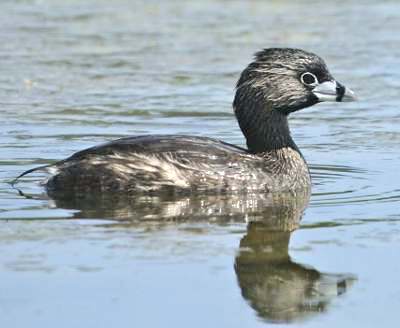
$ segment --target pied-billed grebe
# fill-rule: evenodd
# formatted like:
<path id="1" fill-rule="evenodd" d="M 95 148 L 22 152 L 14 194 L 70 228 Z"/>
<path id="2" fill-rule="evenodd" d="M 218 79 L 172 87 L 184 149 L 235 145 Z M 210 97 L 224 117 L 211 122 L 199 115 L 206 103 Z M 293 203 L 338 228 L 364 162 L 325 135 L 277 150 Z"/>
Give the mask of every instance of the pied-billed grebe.
<path id="1" fill-rule="evenodd" d="M 322 59 L 315 54 L 298 49 L 280 48 L 270 48 L 256 53 L 254 61 L 248 65 L 242 73 L 237 84 L 233 107 L 241 129 L 247 141 L 248 150 L 221 141 L 206 137 L 170 135 L 135 136 L 116 140 L 75 153 L 70 157 L 50 165 L 29 170 L 23 173 L 20 177 L 35 170 L 46 170 L 52 174 L 45 185 L 49 192 L 85 193 L 96 192 L 149 192 L 174 191 L 203 192 L 207 191 L 220 192 L 264 192 L 287 191 L 310 187 L 310 179 L 308 167 L 298 148 L 291 137 L 288 125 L 288 114 L 323 101 L 350 101 L 355 99 L 353 92 L 334 80 Z"/>

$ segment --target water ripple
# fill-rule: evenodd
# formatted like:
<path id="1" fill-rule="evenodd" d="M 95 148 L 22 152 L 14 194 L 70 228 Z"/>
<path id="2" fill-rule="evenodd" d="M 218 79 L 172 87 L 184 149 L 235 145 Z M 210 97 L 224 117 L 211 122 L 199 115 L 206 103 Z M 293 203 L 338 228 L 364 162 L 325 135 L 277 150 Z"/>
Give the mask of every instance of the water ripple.
<path id="1" fill-rule="evenodd" d="M 311 206 L 317 206 L 321 207 L 326 206 L 341 206 L 351 204 L 382 203 L 391 203 L 400 201 L 400 189 L 386 190 L 382 191 L 378 186 L 371 183 L 371 176 L 375 174 L 379 176 L 380 172 L 374 172 L 363 168 L 339 165 L 326 165 L 314 164 L 310 166 L 313 183 L 315 187 L 312 194 Z"/>

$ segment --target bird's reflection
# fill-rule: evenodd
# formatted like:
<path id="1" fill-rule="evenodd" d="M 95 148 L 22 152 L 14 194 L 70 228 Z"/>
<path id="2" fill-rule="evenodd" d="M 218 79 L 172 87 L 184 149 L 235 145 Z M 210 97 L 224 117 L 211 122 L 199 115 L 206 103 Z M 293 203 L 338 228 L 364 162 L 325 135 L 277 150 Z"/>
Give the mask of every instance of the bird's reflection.
<path id="1" fill-rule="evenodd" d="M 272 220 L 271 225 L 278 229 L 295 230 L 298 225 L 309 198 L 309 190 L 300 192 L 282 193 L 233 194 L 219 195 L 212 194 L 208 195 L 180 195 L 172 194 L 127 196 L 121 195 L 88 194 L 78 197 L 57 193 L 49 194 L 52 207 L 79 210 L 74 216 L 78 218 L 112 218 L 118 220 L 140 221 L 153 220 L 163 221 L 170 220 L 182 221 L 195 220 L 214 220 L 218 222 L 234 221 L 243 222 L 243 220 L 260 221 L 266 222 Z"/>
<path id="2" fill-rule="evenodd" d="M 82 218 L 113 218 L 113 219 L 145 222 L 149 220 L 154 221 L 178 221 L 205 220 L 220 223 L 247 220 L 247 231 L 241 240 L 234 267 L 241 292 L 243 296 L 260 317 L 269 322 L 290 322 L 303 319 L 327 310 L 330 302 L 346 291 L 356 278 L 348 274 L 323 273 L 307 265 L 296 263 L 289 255 L 289 244 L 291 233 L 298 227 L 304 211 L 309 201 L 309 190 L 299 192 L 272 194 L 203 195 L 199 196 L 177 195 L 140 196 L 127 198 L 87 195 L 83 198 L 52 194 L 54 206 L 80 210 L 74 216 Z"/>
<path id="3" fill-rule="evenodd" d="M 306 318 L 314 314 L 326 311 L 330 302 L 338 296 L 346 292 L 347 288 L 354 282 L 355 276 L 347 274 L 340 274 L 322 273 L 312 267 L 292 261 L 288 252 L 288 248 L 291 232 L 283 230 L 279 231 L 270 223 L 260 222 L 249 222 L 247 232 L 240 242 L 240 250 L 235 261 L 235 269 L 242 294 L 259 316 L 270 322 L 290 322 Z"/>

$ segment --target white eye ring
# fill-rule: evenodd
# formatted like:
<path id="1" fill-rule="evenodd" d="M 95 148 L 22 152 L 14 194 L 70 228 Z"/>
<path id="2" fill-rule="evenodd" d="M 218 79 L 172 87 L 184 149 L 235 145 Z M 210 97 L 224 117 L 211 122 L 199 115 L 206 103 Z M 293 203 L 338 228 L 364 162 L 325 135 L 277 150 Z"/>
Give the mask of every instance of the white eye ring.
<path id="1" fill-rule="evenodd" d="M 300 79 L 303 84 L 309 86 L 315 86 L 319 84 L 317 77 L 312 73 L 308 72 L 306 72 L 301 75 Z"/>

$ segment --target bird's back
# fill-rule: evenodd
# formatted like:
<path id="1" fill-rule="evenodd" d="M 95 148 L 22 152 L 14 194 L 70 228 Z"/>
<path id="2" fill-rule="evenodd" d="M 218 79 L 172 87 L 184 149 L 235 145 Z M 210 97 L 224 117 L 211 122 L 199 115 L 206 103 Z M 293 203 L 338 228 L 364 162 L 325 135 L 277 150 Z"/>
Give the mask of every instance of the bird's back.
<path id="1" fill-rule="evenodd" d="M 160 136 L 155 135 L 124 138 L 78 152 L 65 160 L 55 164 L 51 169 L 55 173 L 46 184 L 49 191 L 59 190 L 82 193 L 97 191 L 122 192 L 146 192 L 171 191 L 175 192 L 194 191 L 204 192 L 208 191 L 219 192 L 260 190 L 264 184 L 271 184 L 271 176 L 269 179 L 268 170 L 262 157 L 248 153 L 245 149 L 210 138 L 185 136 Z"/>
<path id="2" fill-rule="evenodd" d="M 83 194 L 93 192 L 158 192 L 162 191 L 171 192 L 237 192 L 282 191 L 293 189 L 296 183 L 300 186 L 309 184 L 307 167 L 300 154 L 293 150 L 286 149 L 276 153 L 259 155 L 251 154 L 245 149 L 207 137 L 177 136 L 166 136 L 155 135 L 123 138 L 78 152 L 65 160 L 59 162 L 52 166 L 51 171 L 55 174 L 47 181 L 47 188 L 50 193 L 57 191 L 78 194 Z M 290 176 L 295 164 L 298 176 Z"/>

